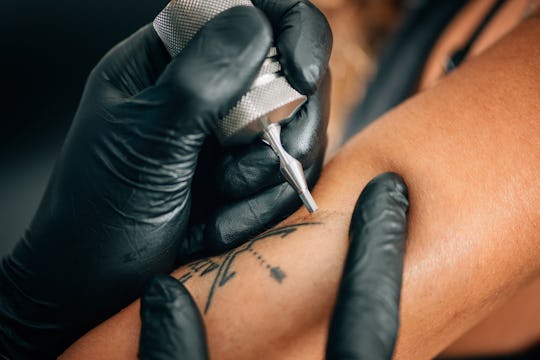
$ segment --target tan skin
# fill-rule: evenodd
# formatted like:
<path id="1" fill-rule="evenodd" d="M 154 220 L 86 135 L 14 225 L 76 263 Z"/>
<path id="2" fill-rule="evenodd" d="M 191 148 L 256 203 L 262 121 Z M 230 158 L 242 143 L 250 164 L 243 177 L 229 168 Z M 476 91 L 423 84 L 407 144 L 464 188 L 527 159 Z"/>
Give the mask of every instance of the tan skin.
<path id="1" fill-rule="evenodd" d="M 356 3 L 352 1 L 316 0 L 315 3 L 321 7 L 328 17 L 333 27 L 335 41 L 332 65 L 336 66 L 340 72 L 334 71 L 333 84 L 331 124 L 329 131 L 330 136 L 338 129 L 342 129 L 347 118 L 339 115 L 351 111 L 351 104 L 355 104 L 358 100 L 356 95 L 366 81 L 365 76 L 370 67 L 365 65 L 366 59 L 359 50 L 365 49 L 366 36 L 370 35 L 369 25 L 355 26 L 356 32 L 350 30 L 353 26 L 375 20 L 379 21 L 378 26 L 382 25 L 379 18 L 374 19 L 372 12 L 387 19 L 392 17 L 388 14 L 391 10 L 389 3 L 369 2 Z M 455 356 L 485 355 L 516 352 L 530 347 L 540 340 L 540 310 L 536 299 L 540 298 L 540 279 L 519 293 L 499 310 L 494 311 L 490 316 L 472 329 L 444 351 L 444 355 Z M 422 91 L 433 86 L 444 77 L 443 65 L 449 54 L 465 44 L 496 0 L 470 0 L 467 4 L 446 29 L 432 51 L 418 85 L 418 90 Z M 471 50 L 469 57 L 477 56 L 520 23 L 536 7 L 540 4 L 539 0 L 513 0 L 507 2 L 484 30 Z M 351 60 L 347 56 L 352 50 L 355 54 L 353 64 L 349 64 Z M 373 6 L 386 7 L 386 12 L 376 11 Z M 355 71 L 350 65 L 359 66 L 362 72 Z M 343 68 L 347 72 L 340 77 Z"/>
<path id="2" fill-rule="evenodd" d="M 540 269 L 540 243 L 537 235 L 540 229 L 540 144 L 540 103 L 540 46 L 537 40 L 540 33 L 540 13 L 536 11 L 534 16 L 524 21 L 507 36 L 430 89 L 426 90 L 387 114 L 347 144 L 326 167 L 314 193 L 322 210 L 310 217 L 302 208 L 279 226 L 316 222 L 323 224 L 300 226 L 285 238 L 275 235 L 254 243 L 253 249 L 269 263 L 280 268 L 286 275 L 280 283 L 273 278 L 257 258 L 247 253 L 237 258 L 234 264 L 235 277 L 216 292 L 205 318 L 211 356 L 216 359 L 315 359 L 323 357 L 328 324 L 347 246 L 347 233 L 353 206 L 362 188 L 374 176 L 385 171 L 394 171 L 402 175 L 409 186 L 411 202 L 408 239 L 401 307 L 401 325 L 395 359 L 423 359 L 435 356 L 538 277 Z M 137 301 L 83 337 L 64 354 L 64 359 L 127 359 L 136 357 L 140 325 Z M 202 277 L 197 274 L 184 283 L 204 312 L 214 275 Z M 173 274 L 180 278 L 190 270 L 184 266 Z"/>
<path id="3" fill-rule="evenodd" d="M 540 309 L 537 305 L 537 300 L 540 296 L 540 278 L 520 291 L 509 301 L 500 308 L 495 310 L 488 318 L 478 324 L 445 350 L 444 355 L 456 357 L 463 356 L 483 356 L 497 354 L 513 353 L 527 349 L 536 344 L 540 341 Z M 441 65 L 449 53 L 462 46 L 487 12 L 493 6 L 494 0 L 471 0 L 445 31 L 430 57 L 419 85 L 420 90 L 426 89 L 437 83 L 443 76 Z M 488 25 L 472 48 L 469 57 L 477 56 L 514 28 L 540 5 L 540 0 L 513 0 L 507 2 Z"/>

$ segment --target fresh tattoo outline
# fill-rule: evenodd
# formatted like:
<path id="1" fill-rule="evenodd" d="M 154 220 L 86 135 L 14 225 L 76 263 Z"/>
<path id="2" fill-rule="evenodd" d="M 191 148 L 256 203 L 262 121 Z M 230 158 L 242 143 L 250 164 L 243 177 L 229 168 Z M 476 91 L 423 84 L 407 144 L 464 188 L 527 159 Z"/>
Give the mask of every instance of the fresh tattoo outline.
<path id="1" fill-rule="evenodd" d="M 317 225 L 321 225 L 321 222 L 304 222 L 285 226 L 269 230 L 256 237 L 228 253 L 217 257 L 203 259 L 190 264 L 189 271 L 180 277 L 179 281 L 184 284 L 195 276 L 204 277 L 210 275 L 214 276 L 207 298 L 204 310 L 205 315 L 209 310 L 217 291 L 230 282 L 233 278 L 237 277 L 237 273 L 234 269 L 234 263 L 241 255 L 250 254 L 258 260 L 261 266 L 268 270 L 271 278 L 279 284 L 283 282 L 287 275 L 279 266 L 273 266 L 265 259 L 263 255 L 253 247 L 259 241 L 268 238 L 278 236 L 283 239 L 295 232 L 302 227 Z"/>

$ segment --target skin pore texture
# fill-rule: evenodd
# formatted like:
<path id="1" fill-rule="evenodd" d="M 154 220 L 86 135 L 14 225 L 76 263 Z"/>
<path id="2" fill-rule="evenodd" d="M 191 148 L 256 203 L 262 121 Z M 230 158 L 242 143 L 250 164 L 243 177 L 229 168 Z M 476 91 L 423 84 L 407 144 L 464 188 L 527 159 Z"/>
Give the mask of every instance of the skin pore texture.
<path id="1" fill-rule="evenodd" d="M 303 208 L 273 229 L 230 253 L 182 267 L 173 273 L 188 288 L 204 316 L 211 359 L 321 359 L 324 355 L 328 324 L 335 298 L 347 247 L 350 217 L 358 195 L 370 179 L 382 172 L 393 171 L 401 175 L 410 189 L 409 232 L 401 304 L 401 326 L 395 355 L 396 359 L 426 359 L 436 355 L 539 276 L 540 266 L 540 210 L 537 205 L 540 201 L 540 103 L 540 47 L 537 40 L 540 29 L 540 19 L 537 11 L 503 39 L 432 87 L 388 113 L 348 143 L 327 165 L 313 193 L 322 210 L 311 216 Z M 135 302 L 76 342 L 64 355 L 63 359 L 136 359 L 140 327 L 139 304 Z"/>

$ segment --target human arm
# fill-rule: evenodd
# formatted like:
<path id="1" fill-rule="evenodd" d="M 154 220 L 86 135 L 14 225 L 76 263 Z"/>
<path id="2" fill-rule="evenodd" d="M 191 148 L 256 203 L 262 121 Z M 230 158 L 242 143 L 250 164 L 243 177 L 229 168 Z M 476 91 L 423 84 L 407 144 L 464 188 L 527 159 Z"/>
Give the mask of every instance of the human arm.
<path id="1" fill-rule="evenodd" d="M 353 360 L 388 359 L 392 357 L 398 329 L 398 311 L 407 223 L 408 196 L 406 186 L 397 174 L 387 173 L 379 176 L 371 181 L 362 192 L 355 207 L 349 232 L 350 242 L 337 301 L 332 318 L 326 355 L 326 360 L 348 359 Z M 208 358 L 206 339 L 202 317 L 195 303 L 187 290 L 179 281 L 169 276 L 160 275 L 152 279 L 141 297 L 141 335 L 138 355 L 140 359 L 180 359 L 203 360 Z"/>
<path id="2" fill-rule="evenodd" d="M 322 210 L 311 217 L 302 209 L 280 225 L 282 230 L 293 230 L 283 239 L 277 229 L 274 236 L 255 242 L 256 250 L 274 267 L 278 266 L 287 274 L 280 285 L 254 256 L 245 253 L 234 262 L 235 276 L 219 288 L 205 317 L 211 355 L 215 358 L 323 358 L 328 326 L 347 245 L 349 220 L 356 198 L 369 179 L 384 171 L 394 171 L 402 175 L 409 187 L 411 206 L 401 305 L 401 325 L 395 357 L 402 359 L 420 359 L 433 357 L 537 275 L 540 268 L 540 247 L 537 237 L 540 215 L 535 205 L 540 201 L 540 129 L 538 97 L 540 93 L 540 49 L 536 39 L 540 29 L 539 17 L 531 17 L 485 53 L 467 63 L 433 88 L 425 91 L 386 115 L 347 144 L 325 169 L 314 194 Z M 129 358 L 136 356 L 140 325 L 138 307 L 136 302 L 79 341 L 66 355 L 80 358 L 107 357 Z M 204 313 L 216 271 L 192 277 L 185 284 Z M 191 270 L 187 266 L 174 273 L 178 277 L 184 276 Z"/>

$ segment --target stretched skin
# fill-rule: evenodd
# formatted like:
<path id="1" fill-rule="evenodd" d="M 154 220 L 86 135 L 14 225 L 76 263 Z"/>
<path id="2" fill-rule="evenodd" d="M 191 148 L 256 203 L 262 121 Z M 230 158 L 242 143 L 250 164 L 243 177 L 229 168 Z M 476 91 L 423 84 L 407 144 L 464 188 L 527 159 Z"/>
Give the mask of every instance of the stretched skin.
<path id="1" fill-rule="evenodd" d="M 359 198 L 352 216 L 350 231 L 350 243 L 337 301 L 332 319 L 326 355 L 326 360 L 351 359 L 390 359 L 393 353 L 398 327 L 398 311 L 403 265 L 404 248 L 407 229 L 407 215 L 408 203 L 406 186 L 397 174 L 387 173 L 376 177 L 366 186 Z M 197 306 L 181 282 L 169 276 L 160 275 L 153 278 L 141 297 L 141 335 L 138 355 L 140 359 L 179 359 L 202 360 L 208 358 L 206 338 L 203 321 Z"/>
<path id="2" fill-rule="evenodd" d="M 142 323 L 140 344 L 138 355 L 140 359 L 165 360 L 181 359 L 198 360 L 204 360 L 208 359 L 206 336 L 201 315 L 189 293 L 176 279 L 165 275 L 158 275 L 151 279 L 143 294 L 141 302 L 141 317 Z"/>

